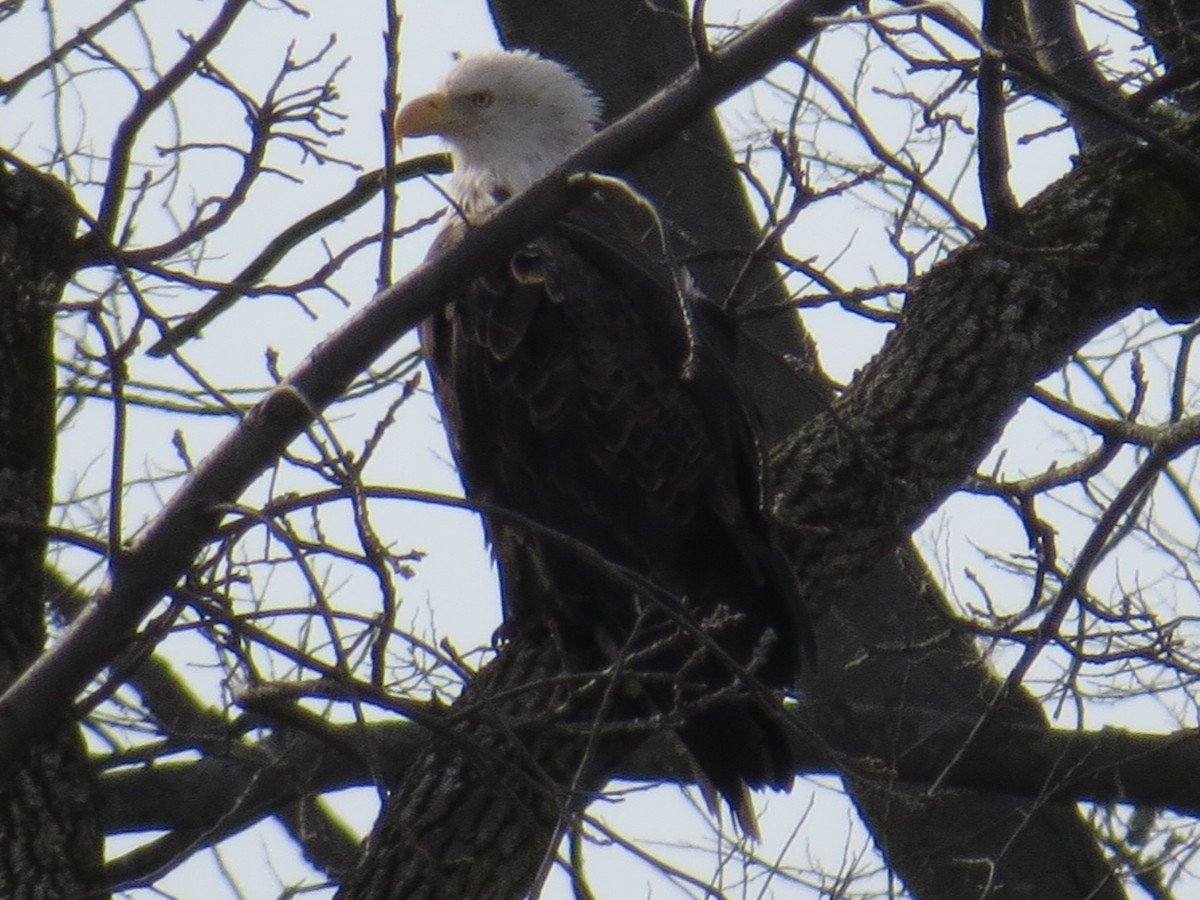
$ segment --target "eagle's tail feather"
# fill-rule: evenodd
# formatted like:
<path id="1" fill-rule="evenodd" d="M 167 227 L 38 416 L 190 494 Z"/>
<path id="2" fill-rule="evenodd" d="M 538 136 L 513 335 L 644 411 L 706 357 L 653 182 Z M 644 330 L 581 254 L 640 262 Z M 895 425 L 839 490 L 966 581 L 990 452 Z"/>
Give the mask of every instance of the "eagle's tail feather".
<path id="1" fill-rule="evenodd" d="M 729 807 L 741 832 L 758 841 L 760 834 L 750 789 L 766 787 L 786 791 L 792 787 L 796 765 L 784 724 L 780 719 L 750 699 L 731 700 L 716 703 L 688 717 L 678 732 L 699 770 L 698 782 L 710 811 L 719 816 L 718 793 Z"/>

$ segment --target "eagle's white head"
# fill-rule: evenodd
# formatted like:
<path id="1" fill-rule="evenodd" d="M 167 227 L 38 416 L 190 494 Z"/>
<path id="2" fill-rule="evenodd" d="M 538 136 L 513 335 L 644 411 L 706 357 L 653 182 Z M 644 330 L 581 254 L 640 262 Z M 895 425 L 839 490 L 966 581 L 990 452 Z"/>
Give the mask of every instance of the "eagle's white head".
<path id="1" fill-rule="evenodd" d="M 467 212 L 481 212 L 526 188 L 561 162 L 598 128 L 601 111 L 600 101 L 587 85 L 567 67 L 528 51 L 517 50 L 486 53 L 464 57 L 450 69 L 436 92 L 416 98 L 403 107 L 395 120 L 397 138 L 440 135 L 451 145 L 454 164 L 454 194 Z"/>

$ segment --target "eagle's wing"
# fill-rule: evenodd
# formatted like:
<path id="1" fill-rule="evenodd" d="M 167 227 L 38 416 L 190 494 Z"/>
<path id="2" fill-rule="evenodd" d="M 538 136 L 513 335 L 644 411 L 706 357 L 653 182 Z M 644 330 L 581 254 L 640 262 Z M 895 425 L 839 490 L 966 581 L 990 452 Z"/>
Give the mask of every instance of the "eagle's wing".
<path id="1" fill-rule="evenodd" d="M 754 433 L 725 357 L 736 335 L 719 310 L 685 296 L 649 238 L 625 227 L 593 202 L 514 254 L 502 269 L 474 281 L 423 326 L 422 337 L 442 411 L 468 496 L 480 503 L 500 570 L 508 629 L 551 627 L 577 645 L 621 647 L 655 591 L 636 591 L 622 572 L 647 580 L 703 626 L 708 622 L 721 649 L 772 688 L 788 687 L 811 636 L 790 570 L 773 545 L 761 506 L 761 460 Z M 680 734 L 716 787 L 740 808 L 743 783 L 791 783 L 786 740 L 746 703 L 718 703 L 687 718 Z M 726 666 L 710 660 L 695 667 L 695 677 L 707 691 L 720 690 L 735 679 Z M 588 564 L 571 542 L 594 550 L 611 566 Z M 677 651 L 678 660 L 658 660 L 660 670 L 687 663 L 689 653 Z"/>

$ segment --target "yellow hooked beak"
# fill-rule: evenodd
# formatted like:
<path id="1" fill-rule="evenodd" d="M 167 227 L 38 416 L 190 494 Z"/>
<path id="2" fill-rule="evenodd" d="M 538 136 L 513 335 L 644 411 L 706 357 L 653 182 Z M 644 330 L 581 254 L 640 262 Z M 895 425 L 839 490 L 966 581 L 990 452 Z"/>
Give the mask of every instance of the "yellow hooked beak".
<path id="1" fill-rule="evenodd" d="M 397 114 L 394 125 L 394 133 L 397 139 L 434 135 L 443 135 L 454 128 L 457 118 L 452 111 L 449 99 L 444 93 L 437 92 L 417 97 L 405 105 Z"/>

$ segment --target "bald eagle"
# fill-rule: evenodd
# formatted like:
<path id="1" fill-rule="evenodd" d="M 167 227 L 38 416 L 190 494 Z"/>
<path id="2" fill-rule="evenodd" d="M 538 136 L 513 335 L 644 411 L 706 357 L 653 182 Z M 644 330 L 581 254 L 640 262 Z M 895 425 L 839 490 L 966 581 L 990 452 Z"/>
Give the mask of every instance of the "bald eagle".
<path id="1" fill-rule="evenodd" d="M 689 278 L 657 236 L 653 213 L 618 189 L 598 192 L 554 226 L 514 252 L 505 265 L 470 281 L 422 326 L 421 338 L 436 394 L 467 495 L 480 504 L 500 575 L 508 634 L 546 632 L 568 648 L 581 665 L 605 668 L 618 664 L 641 679 L 630 706 L 666 714 L 695 762 L 700 783 L 724 796 L 745 831 L 757 831 L 746 787 L 790 788 L 795 766 L 773 691 L 790 689 L 813 641 L 791 570 L 773 543 L 762 508 L 762 468 L 758 443 L 730 370 L 737 334 L 718 308 L 696 296 Z M 601 103 L 584 82 L 564 66 L 525 50 L 469 56 L 453 66 L 436 92 L 411 100 L 399 113 L 394 127 L 399 138 L 440 134 L 452 147 L 456 217 L 430 250 L 433 257 L 493 209 L 557 166 L 599 127 Z"/>

